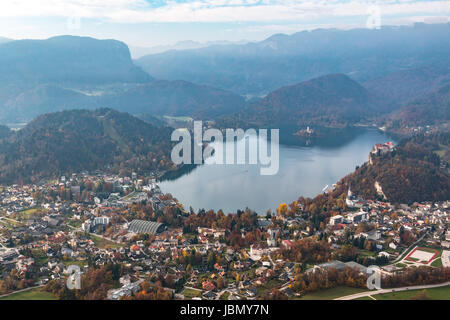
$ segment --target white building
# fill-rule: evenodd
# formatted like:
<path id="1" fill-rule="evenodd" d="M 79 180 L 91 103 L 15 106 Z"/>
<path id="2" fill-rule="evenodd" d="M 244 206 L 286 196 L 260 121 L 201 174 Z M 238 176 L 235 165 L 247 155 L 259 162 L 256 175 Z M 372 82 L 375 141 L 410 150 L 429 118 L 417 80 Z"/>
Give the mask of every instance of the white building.
<path id="1" fill-rule="evenodd" d="M 335 225 L 339 224 L 343 222 L 343 216 L 339 215 L 337 215 L 332 217 L 331 216 L 329 224 L 331 225 Z"/>
<path id="2" fill-rule="evenodd" d="M 353 213 L 348 215 L 347 218 L 353 223 L 359 223 L 367 220 L 367 212 L 363 211 L 358 211 L 360 212 Z"/>

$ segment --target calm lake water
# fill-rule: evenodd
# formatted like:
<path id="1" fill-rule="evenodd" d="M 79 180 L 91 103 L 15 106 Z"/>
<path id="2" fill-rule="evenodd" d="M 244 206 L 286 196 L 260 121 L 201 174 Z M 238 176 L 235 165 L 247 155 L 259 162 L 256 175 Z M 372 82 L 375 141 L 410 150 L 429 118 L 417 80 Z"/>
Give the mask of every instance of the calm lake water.
<path id="1" fill-rule="evenodd" d="M 260 165 L 201 165 L 173 180 L 168 180 L 158 183 L 163 193 L 170 193 L 180 201 L 187 210 L 191 205 L 196 211 L 201 208 L 218 210 L 222 209 L 225 213 L 234 212 L 238 209 L 250 208 L 263 215 L 269 208 L 273 210 L 281 203 L 289 203 L 296 200 L 300 196 L 313 197 L 322 191 L 326 185 L 331 186 L 343 177 L 368 160 L 368 155 L 374 144 L 393 140 L 381 132 L 374 129 L 356 129 L 342 134 L 332 135 L 328 138 L 317 141 L 312 145 L 306 146 L 279 144 L 279 170 L 276 175 L 268 176 L 260 175 Z M 255 136 L 249 139 L 257 139 Z"/>

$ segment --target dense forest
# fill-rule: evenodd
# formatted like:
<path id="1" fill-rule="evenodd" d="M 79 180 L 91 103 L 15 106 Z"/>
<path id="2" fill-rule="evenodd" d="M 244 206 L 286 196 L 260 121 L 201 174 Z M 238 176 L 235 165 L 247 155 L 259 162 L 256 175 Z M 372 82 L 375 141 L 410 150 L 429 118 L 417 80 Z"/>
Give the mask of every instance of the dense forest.
<path id="1" fill-rule="evenodd" d="M 388 120 L 388 128 L 392 130 L 408 127 L 427 126 L 425 125 L 436 126 L 440 126 L 449 125 L 450 121 L 450 84 L 447 84 L 438 90 L 415 99 L 399 110 L 391 115 Z"/>
<path id="2" fill-rule="evenodd" d="M 266 97 L 247 106 L 237 114 L 225 117 L 219 121 L 229 126 L 257 127 L 266 126 L 271 127 L 293 125 L 300 129 L 311 125 L 324 127 L 341 128 L 354 124 L 376 114 L 378 102 L 368 91 L 355 81 L 342 74 L 331 74 L 293 85 L 284 87 L 270 93 Z"/>
<path id="3" fill-rule="evenodd" d="M 378 97 L 382 99 L 384 105 L 392 110 L 397 110 L 415 100 L 426 95 L 437 91 L 448 83 L 450 76 L 450 61 L 441 60 L 435 63 L 417 68 L 407 69 L 403 69 L 384 76 L 366 81 L 362 83 L 367 90 Z"/>
<path id="4" fill-rule="evenodd" d="M 371 156 L 373 164 L 366 163 L 351 174 L 343 179 L 344 184 L 351 185 L 352 190 L 364 197 L 373 199 L 378 197 L 374 185 L 377 180 L 388 200 L 393 203 L 405 203 L 410 204 L 414 202 L 429 201 L 442 201 L 450 198 L 450 176 L 445 162 L 441 163 L 440 153 L 445 158 L 450 145 L 450 133 L 441 133 L 428 136 L 420 135 L 401 141 L 393 152 L 382 155 Z"/>
<path id="5" fill-rule="evenodd" d="M 171 142 L 170 137 L 171 130 L 167 128 L 157 128 L 128 114 L 119 112 L 109 109 L 99 109 L 94 111 L 80 110 L 66 111 L 48 114 L 38 117 L 22 129 L 0 142 L 0 179 L 2 183 L 38 181 L 43 178 L 52 178 L 65 174 L 86 170 L 90 171 L 100 169 L 122 174 L 129 173 L 132 169 L 138 173 L 144 173 L 150 170 L 171 168 L 173 164 L 170 159 Z"/>

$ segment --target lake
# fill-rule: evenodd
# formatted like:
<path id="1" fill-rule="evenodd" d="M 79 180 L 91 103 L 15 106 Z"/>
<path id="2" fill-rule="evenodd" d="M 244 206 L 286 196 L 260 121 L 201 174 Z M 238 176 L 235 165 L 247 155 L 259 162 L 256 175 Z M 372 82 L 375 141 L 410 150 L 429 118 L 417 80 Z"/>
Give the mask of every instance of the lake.
<path id="1" fill-rule="evenodd" d="M 322 191 L 326 185 L 331 186 L 360 165 L 367 161 L 369 152 L 376 143 L 382 143 L 393 140 L 377 129 L 364 129 L 356 128 L 344 133 L 331 135 L 327 138 L 318 140 L 307 146 L 302 142 L 297 142 L 304 145 L 286 144 L 279 144 L 279 172 L 275 175 L 260 175 L 260 165 L 201 165 L 173 180 L 166 180 L 158 183 L 163 193 L 170 193 L 182 203 L 187 210 L 192 206 L 196 211 L 201 208 L 218 210 L 222 209 L 225 213 L 234 212 L 238 209 L 250 208 L 261 214 L 265 214 L 269 208 L 273 210 L 281 203 L 290 203 L 297 200 L 299 196 L 313 197 Z M 258 139 L 255 135 L 249 139 Z"/>

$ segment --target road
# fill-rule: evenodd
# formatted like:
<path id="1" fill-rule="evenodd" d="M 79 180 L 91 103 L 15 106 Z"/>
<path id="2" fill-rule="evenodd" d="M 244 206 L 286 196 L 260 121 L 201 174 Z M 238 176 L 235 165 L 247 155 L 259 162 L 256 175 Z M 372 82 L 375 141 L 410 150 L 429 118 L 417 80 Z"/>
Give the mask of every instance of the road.
<path id="1" fill-rule="evenodd" d="M 450 281 L 444 283 L 431 285 L 412 286 L 404 287 L 387 289 L 383 289 L 371 291 L 364 292 L 356 294 L 340 297 L 333 300 L 353 300 L 358 298 L 372 296 L 378 294 L 395 292 L 411 290 L 419 290 L 433 288 L 446 286 L 450 285 Z"/>
<path id="2" fill-rule="evenodd" d="M 30 287 L 20 290 L 12 292 L 2 295 L 0 295 L 0 298 L 2 298 L 18 293 L 22 292 L 27 291 L 38 288 L 45 286 L 43 285 L 37 285 L 39 286 Z"/>
<path id="3" fill-rule="evenodd" d="M 269 252 L 268 257 L 273 267 L 275 267 L 275 264 L 272 259 L 270 254 Z"/>
<path id="4" fill-rule="evenodd" d="M 6 220 L 12 222 L 23 225 L 23 223 L 19 221 L 9 218 L 5 217 L 1 217 L 2 220 Z"/>

